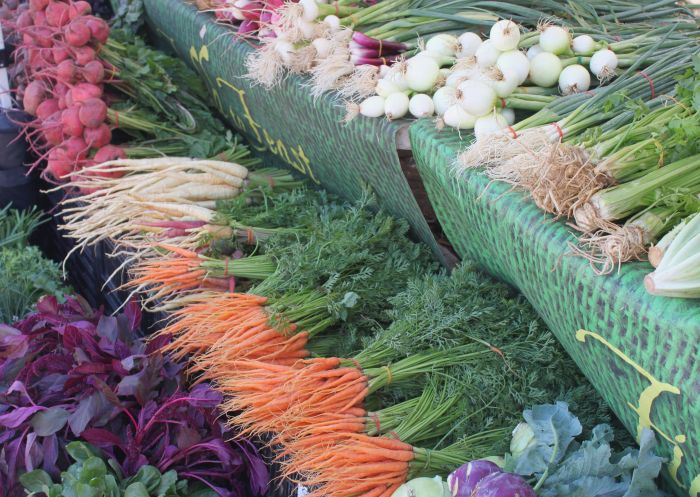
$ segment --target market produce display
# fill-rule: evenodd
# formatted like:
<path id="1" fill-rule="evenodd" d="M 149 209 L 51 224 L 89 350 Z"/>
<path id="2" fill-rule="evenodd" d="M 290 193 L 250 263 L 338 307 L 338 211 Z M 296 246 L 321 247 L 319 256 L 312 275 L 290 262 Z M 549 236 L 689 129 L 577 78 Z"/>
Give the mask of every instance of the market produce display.
<path id="1" fill-rule="evenodd" d="M 117 268 L 106 279 L 128 295 L 112 316 L 58 283 L 58 265 L 32 262 L 27 235 L 43 221 L 39 212 L 0 210 L 0 273 L 16 284 L 18 297 L 0 298 L 0 485 L 10 496 L 268 496 L 294 485 L 299 494 L 322 497 L 662 497 L 658 478 L 666 462 L 666 489 L 696 497 L 700 479 L 687 479 L 697 460 L 686 434 L 667 434 L 651 420 L 658 396 L 682 395 L 680 389 L 657 378 L 606 340 L 605 330 L 588 331 L 576 322 L 575 340 L 600 341 L 651 383 L 630 408 L 640 420 L 629 436 L 523 296 L 464 260 L 447 273 L 433 259 L 434 253 L 411 238 L 408 222 L 386 213 L 374 192 L 381 175 L 368 174 L 354 200 L 340 198 L 286 171 L 267 166 L 230 130 L 208 104 L 209 91 L 223 116 L 289 156 L 285 144 L 255 122 L 242 90 L 223 78 L 199 77 L 182 62 L 147 45 L 140 0 L 112 1 L 113 20 L 93 16 L 91 3 L 80 0 L 32 0 L 4 5 L 1 18 L 16 48 L 13 75 L 18 103 L 29 116 L 22 128 L 39 168 L 60 213 L 59 234 L 72 242 L 64 260 L 106 247 Z M 698 194 L 693 177 L 700 163 L 698 24 L 690 7 L 667 0 L 648 2 L 449 2 L 393 0 L 359 2 L 196 0 L 196 7 L 233 26 L 229 43 L 249 43 L 245 81 L 271 90 L 293 74 L 313 100 L 331 92 L 349 127 L 358 120 L 415 118 L 401 130 L 428 125 L 443 133 L 472 132 L 446 173 L 455 185 L 478 173 L 526 193 L 542 211 L 570 222 L 581 234 L 574 254 L 589 259 L 595 271 L 606 276 L 628 260 L 648 258 L 654 267 L 643 284 L 657 296 L 697 297 Z M 200 70 L 209 57 L 205 23 L 187 61 Z M 217 87 L 235 92 L 243 110 L 224 109 Z M 657 442 L 674 445 L 669 459 L 656 455 Z M 177 50 L 181 43 L 155 27 L 154 32 Z M 155 325 L 141 327 L 142 310 L 153 313 Z M 679 416 L 687 417 L 686 399 L 677 397 Z M 644 348 L 654 337 L 638 336 L 634 342 Z M 309 165 L 297 169 L 318 184 Z M 561 309 L 539 310 L 547 321 Z M 404 171 L 413 167 L 405 143 Z M 406 139 L 392 130 L 394 143 Z"/>

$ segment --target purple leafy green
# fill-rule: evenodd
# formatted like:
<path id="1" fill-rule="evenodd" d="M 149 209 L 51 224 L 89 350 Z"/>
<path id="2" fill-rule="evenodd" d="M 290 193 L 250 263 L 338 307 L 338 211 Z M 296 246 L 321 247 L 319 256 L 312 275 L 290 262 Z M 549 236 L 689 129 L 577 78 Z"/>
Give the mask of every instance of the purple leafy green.
<path id="1" fill-rule="evenodd" d="M 37 304 L 37 310 L 11 326 L 0 325 L 0 488 L 8 489 L 11 497 L 24 495 L 17 475 L 40 468 L 55 478 L 71 463 L 64 449 L 70 441 L 82 439 L 101 449 L 118 463 L 126 477 L 136 474 L 141 467 L 149 463 L 163 473 L 174 469 L 180 477 L 203 483 L 223 497 L 257 496 L 266 493 L 269 477 L 267 469 L 254 445 L 233 435 L 219 419 L 220 395 L 203 383 L 186 390 L 180 367 L 158 351 L 168 340 L 160 337 L 147 344 L 137 333 L 141 318 L 139 307 L 130 303 L 121 315 L 112 317 L 93 310 L 80 297 L 70 297 L 62 305 L 54 297 L 46 297 Z"/>

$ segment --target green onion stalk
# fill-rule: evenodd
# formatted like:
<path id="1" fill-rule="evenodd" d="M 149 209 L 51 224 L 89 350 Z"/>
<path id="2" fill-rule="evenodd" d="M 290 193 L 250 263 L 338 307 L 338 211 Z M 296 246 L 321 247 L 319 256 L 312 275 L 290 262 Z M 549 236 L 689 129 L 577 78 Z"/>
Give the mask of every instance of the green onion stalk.
<path id="1" fill-rule="evenodd" d="M 664 248 L 659 264 L 654 271 L 646 276 L 644 282 L 647 291 L 653 295 L 683 298 L 700 298 L 700 215 L 694 214 L 676 229 L 670 232 L 667 239 L 660 243 Z"/>
<path id="2" fill-rule="evenodd" d="M 681 190 L 685 193 L 692 194 L 700 193 L 700 154 L 696 154 L 652 171 L 637 179 L 597 192 L 584 204 L 574 211 L 574 217 L 578 226 L 585 231 L 593 231 L 597 228 L 604 227 L 606 222 L 611 222 L 626 218 L 648 206 L 655 200 L 655 193 L 662 191 Z"/>

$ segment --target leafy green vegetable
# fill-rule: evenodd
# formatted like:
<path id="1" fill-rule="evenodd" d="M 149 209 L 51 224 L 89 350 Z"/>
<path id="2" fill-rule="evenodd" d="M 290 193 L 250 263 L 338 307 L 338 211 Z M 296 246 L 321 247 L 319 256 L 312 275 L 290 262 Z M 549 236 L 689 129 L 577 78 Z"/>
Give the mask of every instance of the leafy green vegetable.
<path id="1" fill-rule="evenodd" d="M 575 439 L 583 429 L 577 417 L 570 413 L 566 403 L 559 402 L 550 405 L 540 405 L 524 412 L 525 423 L 521 423 L 514 432 L 511 444 L 511 453 L 506 455 L 504 470 L 530 478 L 540 497 L 659 497 L 664 495 L 656 486 L 655 479 L 660 473 L 663 459 L 654 454 L 656 442 L 653 432 L 647 428 L 641 433 L 639 450 L 629 448 L 619 453 L 614 453 L 610 445 L 614 438 L 611 426 L 602 424 L 593 428 L 591 438 L 579 444 Z"/>
<path id="2" fill-rule="evenodd" d="M 28 312 L 41 295 L 51 295 L 61 299 L 67 290 L 61 283 L 61 271 L 56 263 L 45 258 L 39 249 L 33 245 L 28 247 L 16 249 L 0 248 L 0 323 L 8 323 L 14 321 Z"/>
<path id="3" fill-rule="evenodd" d="M 145 17 L 144 6 L 143 0 L 111 0 L 111 4 L 114 14 L 110 24 L 113 29 L 121 29 L 130 34 L 135 34 L 143 25 Z"/>
<path id="4" fill-rule="evenodd" d="M 123 479 L 113 468 L 114 464 L 108 464 L 102 459 L 98 450 L 87 444 L 80 442 L 71 442 L 67 447 L 67 451 L 76 462 L 61 474 L 61 484 L 53 483 L 49 474 L 42 470 L 35 470 L 21 475 L 20 480 L 30 497 L 188 497 L 195 494 L 199 497 L 216 497 L 217 493 L 199 483 L 188 485 L 188 480 L 178 480 L 177 473 L 173 470 L 161 474 L 157 468 L 147 465 L 142 466 L 136 475 L 128 479 Z"/>
<path id="5" fill-rule="evenodd" d="M 41 212 L 34 207 L 30 210 L 21 210 L 11 209 L 11 204 L 0 210 L 0 248 L 19 248 L 28 244 L 28 238 L 33 231 L 46 220 Z"/>

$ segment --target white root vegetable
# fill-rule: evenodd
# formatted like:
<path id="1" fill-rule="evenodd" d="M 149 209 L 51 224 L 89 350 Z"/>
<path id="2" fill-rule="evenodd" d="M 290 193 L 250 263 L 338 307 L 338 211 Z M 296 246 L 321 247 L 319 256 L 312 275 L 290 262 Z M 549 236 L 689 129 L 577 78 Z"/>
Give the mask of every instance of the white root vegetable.
<path id="1" fill-rule="evenodd" d="M 457 89 L 451 86 L 444 86 L 436 91 L 433 96 L 433 100 L 435 112 L 438 116 L 443 116 L 449 107 L 457 103 Z"/>
<path id="2" fill-rule="evenodd" d="M 590 70 L 599 80 L 604 81 L 612 78 L 615 74 L 615 70 L 618 65 L 618 59 L 616 54 L 612 51 L 608 49 L 603 49 L 594 53 L 591 58 L 589 66 Z"/>
<path id="3" fill-rule="evenodd" d="M 509 126 L 512 126 L 515 122 L 515 113 L 513 109 L 507 108 L 505 108 L 501 110 L 501 114 L 504 118 Z"/>
<path id="4" fill-rule="evenodd" d="M 559 26 L 549 26 L 540 34 L 539 42 L 540 47 L 545 51 L 557 55 L 564 53 L 570 48 L 571 42 L 571 37 L 568 30 Z"/>
<path id="5" fill-rule="evenodd" d="M 359 113 L 364 116 L 369 117 L 377 118 L 385 115 L 385 98 L 379 95 L 375 95 L 368 98 L 361 102 L 359 108 Z"/>
<path id="6" fill-rule="evenodd" d="M 475 56 L 476 57 L 478 66 L 482 68 L 486 68 L 494 65 L 498 59 L 501 53 L 493 44 L 490 40 L 486 40 L 480 45 L 476 51 Z"/>
<path id="7" fill-rule="evenodd" d="M 408 113 L 409 105 L 409 97 L 404 93 L 398 92 L 390 95 L 385 99 L 384 112 L 387 118 L 391 120 L 402 118 Z"/>
<path id="8" fill-rule="evenodd" d="M 472 129 L 477 118 L 466 112 L 460 104 L 454 104 L 447 109 L 443 115 L 443 119 L 446 125 L 458 129 Z"/>
<path id="9" fill-rule="evenodd" d="M 425 47 L 426 51 L 432 52 L 438 54 L 449 57 L 454 57 L 460 47 L 458 39 L 454 35 L 440 33 L 430 38 L 426 43 Z"/>
<path id="10" fill-rule="evenodd" d="M 418 92 L 423 92 L 431 90 L 435 85 L 439 76 L 440 65 L 432 57 L 424 55 L 413 57 L 407 61 L 406 75 L 405 77 L 408 87 L 412 90 Z"/>
<path id="11" fill-rule="evenodd" d="M 459 48 L 457 52 L 457 56 L 461 58 L 474 56 L 477 50 L 482 43 L 482 39 L 480 38 L 478 34 L 471 32 L 465 32 L 458 38 Z"/>
<path id="12" fill-rule="evenodd" d="M 526 55 L 528 59 L 528 60 L 532 60 L 535 56 L 545 51 L 538 45 L 533 45 L 527 50 Z"/>
<path id="13" fill-rule="evenodd" d="M 470 80 L 462 83 L 458 87 L 460 102 L 465 111 L 470 114 L 477 117 L 486 115 L 492 111 L 495 105 L 497 97 L 495 90 L 486 83 L 479 81 Z"/>
<path id="14" fill-rule="evenodd" d="M 483 140 L 488 139 L 489 136 L 500 133 L 502 129 L 508 126 L 507 122 L 501 114 L 493 113 L 491 115 L 480 117 L 474 122 L 474 133 L 477 140 Z"/>
<path id="15" fill-rule="evenodd" d="M 502 51 L 508 51 L 516 49 L 520 40 L 520 29 L 518 25 L 512 21 L 508 20 L 500 20 L 493 25 L 490 30 L 489 39 L 496 49 Z"/>
<path id="16" fill-rule="evenodd" d="M 535 85 L 543 87 L 551 87 L 557 84 L 562 68 L 561 60 L 555 55 L 549 52 L 543 52 L 534 57 L 530 62 L 530 79 Z"/>
<path id="17" fill-rule="evenodd" d="M 402 91 L 396 84 L 391 81 L 387 79 L 379 79 L 376 84 L 375 90 L 376 94 L 380 96 L 385 98 L 389 96 L 390 94 Z"/>
<path id="18" fill-rule="evenodd" d="M 526 55 L 519 50 L 511 50 L 513 51 L 504 52 L 500 55 L 496 63 L 496 67 L 504 74 L 511 71 L 515 71 L 517 78 L 517 82 L 516 86 L 521 85 L 528 78 L 530 67 L 530 62 Z"/>
<path id="19" fill-rule="evenodd" d="M 573 39 L 572 44 L 572 48 L 575 54 L 586 54 L 590 53 L 594 50 L 595 46 L 595 41 L 591 36 L 587 35 L 579 35 Z"/>
<path id="20" fill-rule="evenodd" d="M 563 69 L 559 77 L 559 87 L 563 95 L 567 95 L 586 91 L 590 88 L 591 78 L 589 71 L 582 65 L 574 64 Z"/>
<path id="21" fill-rule="evenodd" d="M 428 117 L 433 115 L 435 111 L 435 106 L 431 97 L 426 94 L 415 94 L 409 101 L 409 111 L 414 117 L 419 118 Z"/>

